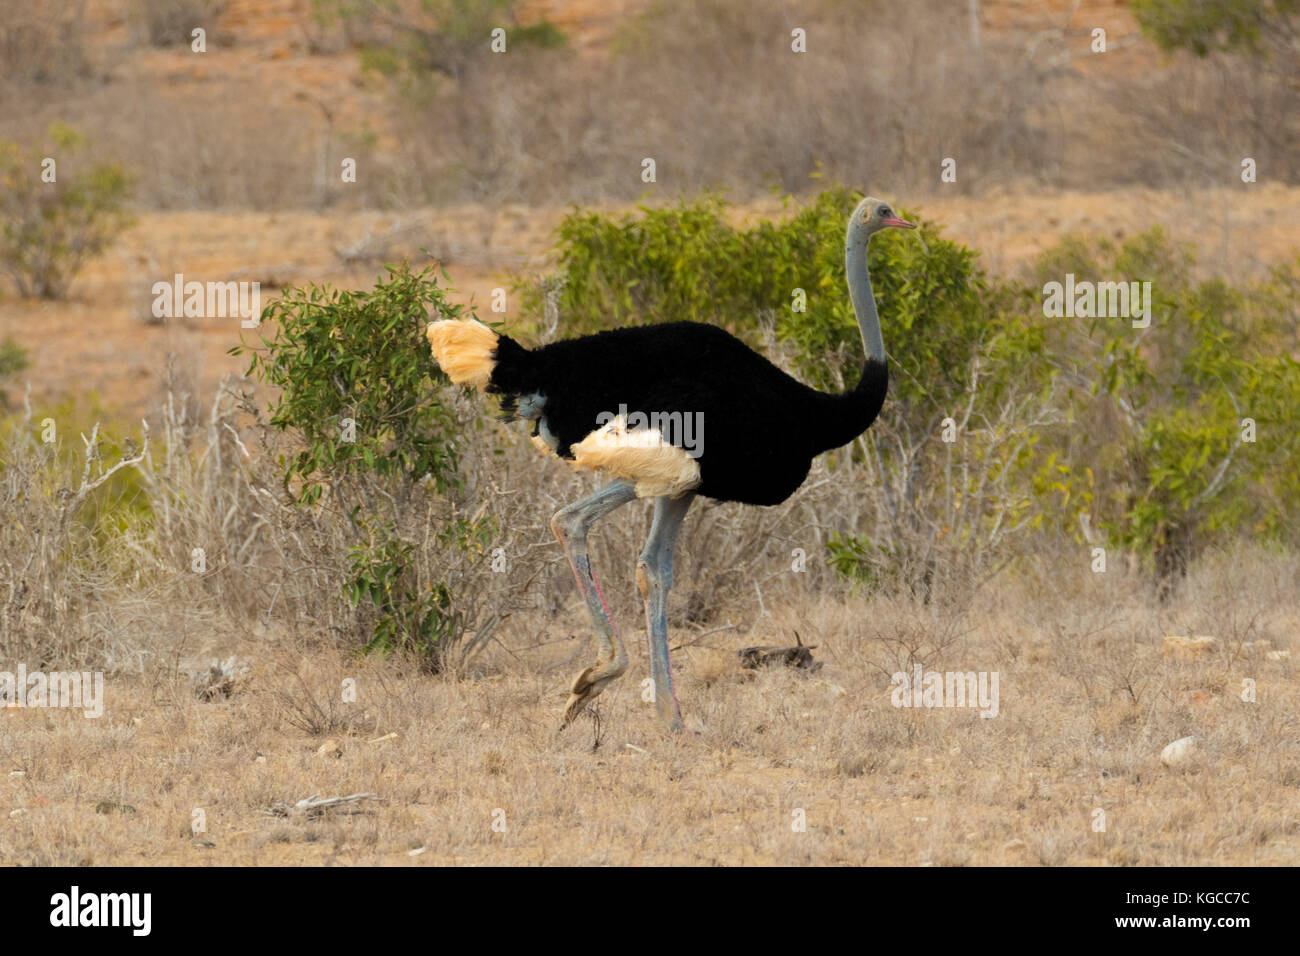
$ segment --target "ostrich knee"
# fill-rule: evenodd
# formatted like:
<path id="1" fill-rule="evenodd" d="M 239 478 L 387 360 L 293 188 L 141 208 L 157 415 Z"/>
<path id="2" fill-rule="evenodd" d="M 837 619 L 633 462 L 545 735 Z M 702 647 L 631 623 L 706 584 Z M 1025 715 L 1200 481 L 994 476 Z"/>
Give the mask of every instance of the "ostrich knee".
<path id="1" fill-rule="evenodd" d="M 580 514 L 569 505 L 555 512 L 550 520 L 550 526 L 554 535 L 561 545 L 567 547 L 568 543 L 586 532 Z"/>
<path id="2" fill-rule="evenodd" d="M 671 563 L 671 556 L 656 555 L 652 553 L 644 552 L 639 556 L 636 568 L 636 582 L 643 599 L 649 600 L 653 589 L 665 594 L 673 586 L 673 577 Z"/>

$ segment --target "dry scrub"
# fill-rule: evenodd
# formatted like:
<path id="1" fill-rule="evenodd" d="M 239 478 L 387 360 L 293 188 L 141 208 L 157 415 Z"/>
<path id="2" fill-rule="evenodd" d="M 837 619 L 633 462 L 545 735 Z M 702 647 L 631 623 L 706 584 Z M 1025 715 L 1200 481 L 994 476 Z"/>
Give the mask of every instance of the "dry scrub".
<path id="1" fill-rule="evenodd" d="M 355 656 L 367 623 L 335 593 L 348 524 L 334 509 L 292 510 L 268 476 L 255 408 L 234 382 L 204 407 L 176 392 L 143 446 L 116 450 L 139 462 L 153 520 L 110 530 L 119 509 L 95 498 L 97 525 L 59 517 L 79 492 L 77 459 L 61 494 L 35 440 L 5 446 L 6 509 L 17 508 L 0 556 L 7 596 L 4 667 L 105 669 L 106 714 L 96 721 L 61 709 L 0 711 L 0 862 L 36 864 L 179 863 L 511 863 L 1292 864 L 1299 860 L 1300 686 L 1291 657 L 1300 620 L 1297 558 L 1247 547 L 1203 558 L 1171 604 L 1157 604 L 1145 580 L 1115 559 L 1105 575 L 1090 572 L 1088 550 L 1071 541 L 1041 541 L 980 590 L 942 589 L 927 604 L 909 594 L 856 594 L 823 566 L 821 542 L 846 502 L 863 498 L 863 474 L 846 463 L 820 469 L 782 509 L 703 506 L 688 521 L 671 621 L 679 694 L 691 733 L 665 733 L 639 692 L 648 669 L 632 573 L 649 510 L 635 503 L 599 525 L 593 554 L 634 659 L 628 675 L 600 698 L 595 715 L 556 733 L 568 681 L 593 655 L 588 621 L 545 520 L 589 481 L 539 457 L 523 437 L 488 426 L 466 452 L 466 492 L 417 509 L 412 522 L 446 520 L 446 509 L 474 508 L 502 520 L 506 572 L 421 542 L 422 575 L 459 577 L 478 614 L 453 668 L 434 676 L 403 657 Z M 891 674 L 920 664 L 926 671 L 999 672 L 999 716 L 983 720 L 972 710 L 900 709 L 890 705 Z M 797 634 L 824 666 L 816 672 L 740 669 L 734 651 L 744 645 L 793 643 Z M 1212 652 L 1187 662 L 1161 656 L 1165 634 L 1214 634 Z M 267 813 L 277 804 L 362 793 L 376 796 L 319 815 Z M 1157 757 L 1166 743 L 1189 734 L 1200 739 L 1193 764 L 1169 769 Z M 206 546 L 207 573 L 190 570 L 195 541 Z M 791 570 L 790 549 L 807 549 L 808 572 Z M 476 407 L 454 398 L 471 434 Z M 27 582 L 28 604 L 16 605 L 14 582 Z M 1245 678 L 1255 681 L 1256 703 L 1241 699 Z M 344 680 L 356 681 L 356 702 L 343 698 Z M 190 831 L 198 809 L 207 829 Z M 791 829 L 802 809 L 807 831 Z"/>
<path id="2" fill-rule="evenodd" d="M 1071 3 L 1039 15 L 1040 28 L 1016 22 L 1023 6 L 987 1 L 979 46 L 970 37 L 965 8 L 944 0 L 851 4 L 823 0 L 792 11 L 780 0 L 630 4 L 599 47 L 517 48 L 499 57 L 476 39 L 457 51 L 455 75 L 420 74 L 433 87 L 414 97 L 360 65 L 362 47 L 394 32 L 369 29 L 365 2 L 359 19 L 323 28 L 309 3 L 282 3 L 262 13 L 232 9 L 209 30 L 209 54 L 195 55 L 184 44 L 155 49 L 183 23 L 205 22 L 224 5 L 208 0 L 124 0 L 52 14 L 30 4 L 0 0 L 0 113 L 9 121 L 7 135 L 30 140 L 55 120 L 70 122 L 138 176 L 143 204 L 156 208 L 402 208 L 416 202 L 586 202 L 684 195 L 719 186 L 741 200 L 774 187 L 801 194 L 826 178 L 914 199 L 995 191 L 1006 186 L 1098 190 L 1127 185 L 1226 185 L 1236 182 L 1243 156 L 1257 160 L 1261 181 L 1296 181 L 1295 73 L 1286 56 L 1160 54 L 1123 10 L 1108 10 L 1111 48 L 1105 54 L 1091 52 L 1093 15 Z M 410 3 L 397 5 L 416 27 L 437 34 L 436 25 Z M 656 158 L 658 182 L 649 188 L 640 178 L 642 158 Z M 940 182 L 940 161 L 947 156 L 958 161 L 956 182 Z M 343 157 L 356 159 L 360 175 L 346 185 L 339 174 Z M 794 28 L 806 30 L 807 53 L 791 52 Z"/>
<path id="3" fill-rule="evenodd" d="M 359 660 L 273 633 L 223 644 L 251 665 L 228 698 L 202 702 L 186 680 L 111 677 L 105 717 L 93 721 L 61 711 L 11 710 L 0 717 L 0 752 L 4 752 L 0 862 L 35 864 L 841 863 L 916 864 L 1295 864 L 1300 858 L 1298 709 L 1300 688 L 1293 664 L 1228 642 L 1234 633 L 1288 646 L 1299 622 L 1295 561 L 1248 553 L 1222 556 L 1195 572 L 1184 600 L 1159 612 L 1120 574 L 1097 576 L 1056 565 L 992 587 L 966 610 L 924 608 L 905 601 L 807 598 L 784 605 L 743 634 L 722 631 L 704 639 L 716 650 L 676 652 L 682 706 L 695 733 L 666 733 L 637 689 L 649 666 L 631 619 L 623 617 L 634 653 L 631 672 L 599 701 L 599 716 L 556 734 L 566 679 L 587 653 L 585 614 L 570 593 L 558 618 L 521 621 L 470 677 L 428 676 L 394 661 Z M 1001 672 L 1000 715 L 985 721 L 969 710 L 901 710 L 890 705 L 887 672 L 903 663 L 912 644 L 930 667 Z M 726 648 L 786 638 L 795 629 L 816 643 L 825 667 L 814 675 L 783 669 L 749 672 L 718 665 Z M 1172 627 L 1219 635 L 1216 653 L 1193 663 L 1164 660 L 1158 638 Z M 343 813 L 267 815 L 275 804 L 358 793 L 376 794 Z M 1199 762 L 1186 768 L 1164 768 L 1156 756 L 1165 743 L 1190 733 L 1200 737 Z M 332 710 L 334 719 L 304 734 L 301 713 Z M 357 682 L 357 703 L 337 703 L 344 678 Z M 1258 703 L 1239 699 L 1244 676 L 1258 681 Z M 791 829 L 798 809 L 806 814 L 806 833 Z M 1098 808 L 1105 812 L 1105 832 L 1092 829 Z M 196 810 L 203 810 L 204 831 L 191 832 Z"/>

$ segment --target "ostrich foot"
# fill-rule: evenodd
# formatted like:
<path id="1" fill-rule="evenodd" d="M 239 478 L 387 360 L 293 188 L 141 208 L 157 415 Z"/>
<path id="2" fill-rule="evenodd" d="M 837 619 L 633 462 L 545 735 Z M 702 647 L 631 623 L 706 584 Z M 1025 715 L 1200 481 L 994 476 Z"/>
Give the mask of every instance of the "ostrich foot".
<path id="1" fill-rule="evenodd" d="M 623 668 L 616 665 L 598 663 L 583 670 L 574 680 L 562 720 L 560 730 L 564 729 L 581 714 L 588 704 L 592 701 L 604 690 L 605 686 L 623 673 Z"/>

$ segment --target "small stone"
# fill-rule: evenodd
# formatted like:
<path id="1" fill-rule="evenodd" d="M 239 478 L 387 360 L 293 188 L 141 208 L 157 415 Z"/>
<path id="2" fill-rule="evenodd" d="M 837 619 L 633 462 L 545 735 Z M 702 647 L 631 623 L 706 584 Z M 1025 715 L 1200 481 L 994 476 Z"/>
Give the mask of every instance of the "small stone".
<path id="1" fill-rule="evenodd" d="M 1198 739 L 1194 736 L 1186 736 L 1170 743 L 1162 750 L 1160 757 L 1161 763 L 1168 767 L 1185 766 L 1193 761 L 1198 749 Z"/>

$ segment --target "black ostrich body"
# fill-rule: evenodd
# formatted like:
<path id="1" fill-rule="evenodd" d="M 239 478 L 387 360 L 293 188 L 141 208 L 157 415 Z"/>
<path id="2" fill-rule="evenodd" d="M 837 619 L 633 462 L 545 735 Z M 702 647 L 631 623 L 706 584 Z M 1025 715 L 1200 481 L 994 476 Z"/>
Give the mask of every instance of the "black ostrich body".
<path id="1" fill-rule="evenodd" d="M 700 323 L 678 322 L 612 330 L 527 350 L 503 335 L 498 341 L 488 391 L 502 395 L 505 418 L 516 418 L 519 397 L 532 395 L 541 400 L 535 432 L 554 435 L 559 457 L 572 459 L 571 448 L 596 429 L 601 415 L 642 412 L 648 421 L 654 413 L 698 416 L 702 429 L 697 457 L 701 480 L 695 491 L 712 499 L 770 506 L 786 500 L 803 482 L 816 455 L 849 442 L 868 427 L 880 411 L 888 385 L 886 365 L 868 359 L 857 389 L 842 395 L 822 393 L 799 382 L 723 329 Z M 664 437 L 681 448 L 683 435 L 668 433 Z"/>

